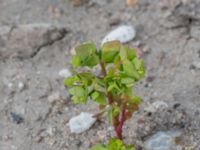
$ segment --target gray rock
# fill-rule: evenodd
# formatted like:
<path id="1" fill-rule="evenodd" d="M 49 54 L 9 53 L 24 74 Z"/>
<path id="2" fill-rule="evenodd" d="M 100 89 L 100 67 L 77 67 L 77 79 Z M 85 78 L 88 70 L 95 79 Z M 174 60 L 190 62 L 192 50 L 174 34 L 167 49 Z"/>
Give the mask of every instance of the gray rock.
<path id="1" fill-rule="evenodd" d="M 176 148 L 175 138 L 180 136 L 181 134 L 180 130 L 173 130 L 169 131 L 160 131 L 156 133 L 152 136 L 146 141 L 145 140 L 144 146 L 145 144 L 145 150 L 171 150 L 175 148 Z"/>

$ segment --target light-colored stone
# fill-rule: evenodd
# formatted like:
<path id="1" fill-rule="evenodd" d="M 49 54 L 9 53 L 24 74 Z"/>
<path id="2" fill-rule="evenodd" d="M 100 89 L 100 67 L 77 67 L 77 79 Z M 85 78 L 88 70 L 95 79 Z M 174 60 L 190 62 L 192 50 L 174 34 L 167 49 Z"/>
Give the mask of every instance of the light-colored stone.
<path id="1" fill-rule="evenodd" d="M 171 131 L 160 131 L 156 133 L 152 136 L 146 141 L 144 142 L 145 148 L 145 150 L 171 150 L 176 148 L 175 138 L 180 136 L 181 135 L 181 131 L 179 130 L 173 130 Z"/>
<path id="2" fill-rule="evenodd" d="M 78 134 L 83 132 L 87 130 L 95 123 L 96 120 L 97 119 L 92 117 L 93 115 L 89 113 L 85 112 L 82 112 L 81 114 L 70 119 L 68 124 L 72 133 L 78 133 Z"/>
<path id="3" fill-rule="evenodd" d="M 64 78 L 69 77 L 73 74 L 66 68 L 61 70 L 60 70 L 58 74 L 59 74 L 59 76 Z"/>
<path id="4" fill-rule="evenodd" d="M 198 69 L 200 69 L 200 61 L 195 61 L 194 63 L 193 61 L 193 66 Z"/>
<path id="5" fill-rule="evenodd" d="M 165 102 L 161 101 L 157 101 L 153 103 L 148 105 L 146 108 L 144 108 L 145 111 L 154 113 L 155 112 L 159 110 L 162 110 L 168 108 L 168 106 Z"/>
<path id="6" fill-rule="evenodd" d="M 20 91 L 21 91 L 25 88 L 25 84 L 21 81 L 19 81 L 17 86 Z"/>
<path id="7" fill-rule="evenodd" d="M 106 35 L 102 41 L 102 44 L 108 41 L 118 40 L 123 43 L 129 42 L 130 41 L 135 37 L 136 33 L 135 28 L 132 26 L 127 25 L 124 25 L 120 26 L 112 31 Z"/>

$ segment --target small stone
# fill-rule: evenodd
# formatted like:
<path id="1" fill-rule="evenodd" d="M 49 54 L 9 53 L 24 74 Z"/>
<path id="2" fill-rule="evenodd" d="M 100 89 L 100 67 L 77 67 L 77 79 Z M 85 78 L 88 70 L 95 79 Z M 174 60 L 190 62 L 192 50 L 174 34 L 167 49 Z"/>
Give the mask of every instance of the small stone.
<path id="1" fill-rule="evenodd" d="M 60 70 L 58 74 L 59 74 L 59 76 L 64 78 L 69 77 L 73 74 L 69 71 L 69 70 L 65 68 L 65 69 Z"/>
<path id="2" fill-rule="evenodd" d="M 54 127 L 49 127 L 46 132 L 47 132 L 49 136 L 53 136 L 56 132 L 56 128 Z"/>
<path id="3" fill-rule="evenodd" d="M 13 112 L 11 112 L 10 115 L 12 119 L 12 121 L 16 123 L 17 124 L 19 124 L 23 122 L 24 121 L 23 117 L 20 116 L 20 115 Z"/>
<path id="4" fill-rule="evenodd" d="M 198 61 L 194 62 L 193 63 L 192 65 L 194 66 L 194 68 L 199 69 L 200 69 L 200 62 L 196 62 Z"/>
<path id="5" fill-rule="evenodd" d="M 143 109 L 147 112 L 149 112 L 153 113 L 159 110 L 162 110 L 168 108 L 168 106 L 165 102 L 161 101 L 157 101 L 153 103 L 148 106 L 149 107 L 147 107 Z"/>
<path id="6" fill-rule="evenodd" d="M 122 43 L 126 43 L 130 41 L 135 37 L 136 33 L 135 28 L 132 26 L 127 25 L 124 25 L 120 26 L 112 31 L 106 35 L 102 41 L 102 45 L 103 44 L 108 41 L 118 40 L 119 41 Z"/>
<path id="7" fill-rule="evenodd" d="M 174 130 L 170 131 L 160 131 L 156 133 L 147 140 L 144 143 L 145 150 L 169 150 L 176 149 L 177 144 L 176 146 L 175 139 L 176 137 L 180 137 L 181 133 L 180 130 Z"/>
<path id="8" fill-rule="evenodd" d="M 25 84 L 21 81 L 19 81 L 17 86 L 20 91 L 21 91 L 25 88 Z"/>
<path id="9" fill-rule="evenodd" d="M 132 6 L 136 4 L 138 0 L 125 0 L 127 1 L 127 5 Z"/>
<path id="10" fill-rule="evenodd" d="M 70 128 L 71 133 L 78 133 L 78 134 L 83 132 L 87 130 L 95 123 L 96 119 L 96 118 L 91 117 L 94 115 L 89 113 L 83 112 L 81 114 L 77 116 L 70 119 L 68 124 Z"/>
<path id="11" fill-rule="evenodd" d="M 12 84 L 14 83 L 9 82 L 7 85 L 9 89 L 12 89 L 14 85 Z"/>
<path id="12" fill-rule="evenodd" d="M 154 109 L 163 109 L 168 108 L 168 106 L 165 102 L 161 101 L 157 101 L 153 103 L 152 106 L 156 108 Z"/>

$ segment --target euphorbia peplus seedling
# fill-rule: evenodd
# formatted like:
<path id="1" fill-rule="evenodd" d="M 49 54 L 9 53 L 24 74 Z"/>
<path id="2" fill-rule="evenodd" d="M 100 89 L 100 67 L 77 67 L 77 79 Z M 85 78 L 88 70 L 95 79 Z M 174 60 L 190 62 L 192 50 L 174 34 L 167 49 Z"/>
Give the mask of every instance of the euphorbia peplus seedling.
<path id="1" fill-rule="evenodd" d="M 71 62 L 74 69 L 73 76 L 66 78 L 64 82 L 66 86 L 70 87 L 69 92 L 72 96 L 72 100 L 76 103 L 86 103 L 89 99 L 94 101 L 99 104 L 100 113 L 95 116 L 98 116 L 107 113 L 109 121 L 113 124 L 116 134 L 117 138 L 121 139 L 123 138 L 122 133 L 124 122 L 131 117 L 133 113 L 137 110 L 139 105 L 142 99 L 133 92 L 133 87 L 136 82 L 142 78 L 145 74 L 145 69 L 143 60 L 137 57 L 136 49 L 129 48 L 128 46 L 122 44 L 118 41 L 105 42 L 98 50 L 93 42 L 83 43 L 75 48 L 75 54 L 72 58 Z M 100 72 L 94 72 L 94 68 L 100 67 Z M 86 68 L 85 70 L 81 68 Z"/>

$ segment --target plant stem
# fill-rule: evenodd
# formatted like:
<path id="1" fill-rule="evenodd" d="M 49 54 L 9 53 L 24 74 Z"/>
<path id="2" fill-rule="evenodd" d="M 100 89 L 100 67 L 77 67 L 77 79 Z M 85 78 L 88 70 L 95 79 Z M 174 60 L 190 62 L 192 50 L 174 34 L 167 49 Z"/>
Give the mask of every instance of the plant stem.
<path id="1" fill-rule="evenodd" d="M 115 126 L 115 131 L 117 135 L 118 138 L 122 140 L 123 139 L 122 135 L 124 122 L 125 122 L 125 108 L 122 108 L 121 112 L 120 113 L 117 118 L 118 118 L 119 123 Z"/>
<path id="2" fill-rule="evenodd" d="M 107 73 L 106 72 L 105 63 L 101 60 L 100 59 L 100 64 L 103 75 L 106 76 Z"/>
<path id="3" fill-rule="evenodd" d="M 104 78 L 107 74 L 105 64 L 102 60 L 100 60 L 100 64 L 102 72 L 102 73 L 104 76 Z M 106 96 L 107 94 L 109 104 L 112 104 L 113 100 L 113 97 L 111 93 L 107 92 Z"/>

